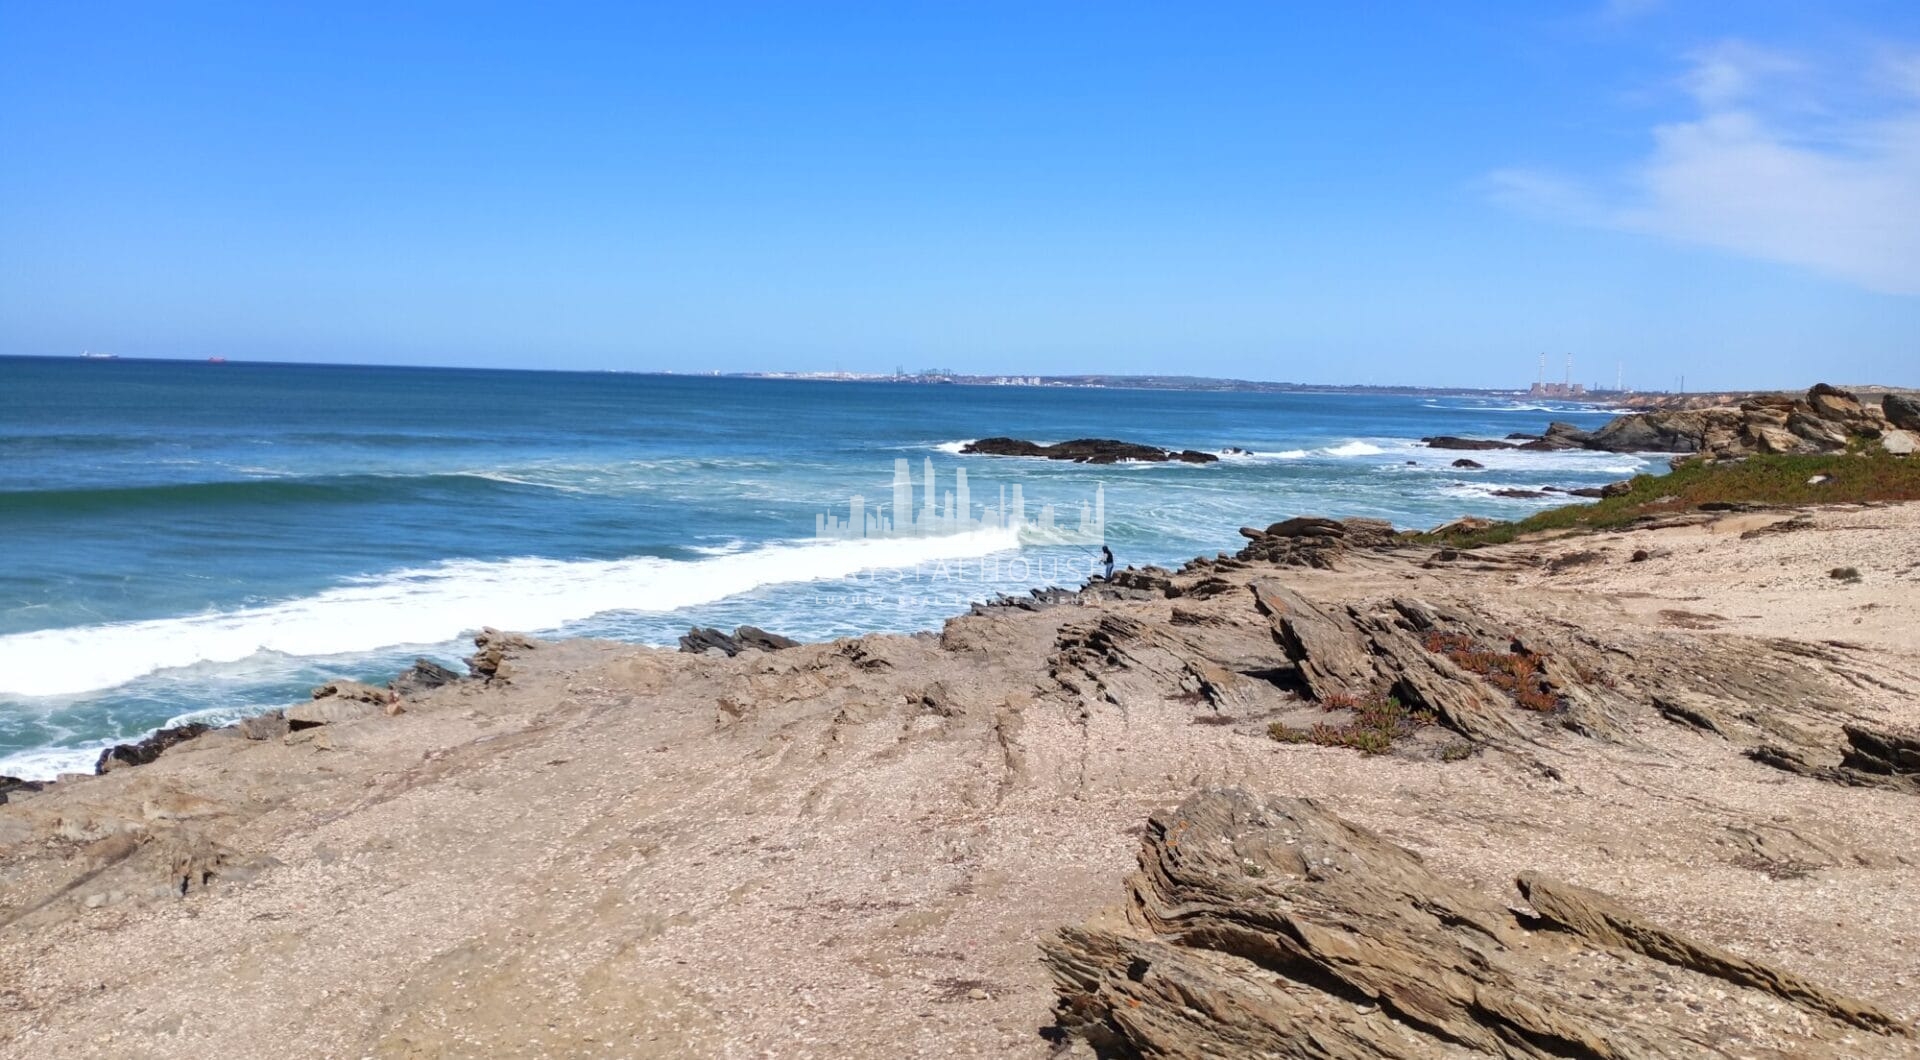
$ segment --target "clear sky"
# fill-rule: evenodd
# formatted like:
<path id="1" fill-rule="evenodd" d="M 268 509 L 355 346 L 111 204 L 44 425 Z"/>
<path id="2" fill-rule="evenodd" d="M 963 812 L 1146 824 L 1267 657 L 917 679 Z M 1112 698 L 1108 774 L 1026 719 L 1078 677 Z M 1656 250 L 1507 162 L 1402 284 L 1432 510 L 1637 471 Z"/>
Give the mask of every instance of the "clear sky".
<path id="1" fill-rule="evenodd" d="M 1920 2 L 1647 1 L 1367 4 L 890 3 L 454 4 L 94 3 L 0 0 L 0 352 L 569 368 L 890 371 L 897 365 L 989 372 L 1161 372 L 1320 382 L 1523 385 L 1541 352 L 1576 355 L 1576 378 L 1657 388 L 1803 385 L 1816 379 L 1920 384 Z"/>

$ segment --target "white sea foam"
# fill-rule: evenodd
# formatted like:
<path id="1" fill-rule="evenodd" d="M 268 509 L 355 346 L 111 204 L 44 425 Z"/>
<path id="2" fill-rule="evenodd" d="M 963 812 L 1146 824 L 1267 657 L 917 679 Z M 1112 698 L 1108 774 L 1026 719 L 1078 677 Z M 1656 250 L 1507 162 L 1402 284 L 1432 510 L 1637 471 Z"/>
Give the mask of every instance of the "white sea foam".
<path id="1" fill-rule="evenodd" d="M 11 776 L 26 780 L 47 781 L 68 773 L 93 773 L 101 751 L 118 744 L 136 742 L 157 730 L 197 722 L 217 728 L 274 709 L 277 703 L 207 708 L 193 711 L 170 718 L 154 730 L 122 738 L 105 738 L 89 741 L 76 746 L 46 746 L 0 756 L 0 776 Z"/>
<path id="2" fill-rule="evenodd" d="M 119 741 L 108 740 L 77 748 L 63 748 L 45 747 L 15 753 L 0 758 L 0 776 L 10 776 L 33 781 L 48 781 L 67 773 L 92 774 L 101 751 Z"/>
<path id="3" fill-rule="evenodd" d="M 910 567 L 933 560 L 978 557 L 1018 547 L 1017 531 L 1008 527 L 935 537 L 776 544 L 740 553 L 684 562 L 645 557 L 611 561 L 567 561 L 527 558 L 493 562 L 461 561 L 367 578 L 308 597 L 262 607 L 153 620 L 29 632 L 0 637 L 0 693 L 38 698 L 109 689 L 153 672 L 206 662 L 231 663 L 264 652 L 310 657 L 442 644 L 482 624 L 537 632 L 610 611 L 669 611 L 719 600 L 768 585 L 843 578 L 863 570 Z"/>
<path id="4" fill-rule="evenodd" d="M 978 439 L 963 439 L 939 443 L 933 447 L 939 451 L 955 455 L 959 455 L 966 446 L 971 444 Z"/>
<path id="5" fill-rule="evenodd" d="M 454 473 L 462 477 L 472 478 L 519 486 L 549 489 L 561 492 L 576 493 L 585 493 L 590 491 L 574 485 L 540 480 L 497 470 L 470 470 Z"/>
<path id="6" fill-rule="evenodd" d="M 1377 445 L 1362 440 L 1352 440 L 1340 445 L 1325 448 L 1319 451 L 1324 455 L 1338 457 L 1349 457 L 1383 455 L 1387 450 Z"/>
<path id="7" fill-rule="evenodd" d="M 1262 463 L 1276 461 L 1286 461 L 1303 459 L 1310 455 L 1307 449 L 1294 449 L 1270 452 L 1243 450 L 1236 452 L 1222 449 L 1217 453 L 1223 462 Z"/>

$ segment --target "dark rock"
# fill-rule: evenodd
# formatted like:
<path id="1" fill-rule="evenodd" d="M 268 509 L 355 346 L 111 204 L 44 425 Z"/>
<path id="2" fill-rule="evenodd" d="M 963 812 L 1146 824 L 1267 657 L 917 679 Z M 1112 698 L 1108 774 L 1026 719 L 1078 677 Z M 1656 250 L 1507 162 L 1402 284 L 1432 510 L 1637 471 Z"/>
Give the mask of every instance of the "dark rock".
<path id="1" fill-rule="evenodd" d="M 1216 462 L 1219 455 L 1190 449 L 1174 451 L 1152 446 L 1109 439 L 1077 439 L 1050 445 L 1042 445 L 1029 441 L 1004 437 L 990 437 L 968 443 L 960 450 L 964 454 L 1033 457 L 1096 464 L 1108 464 L 1126 461 L 1160 462 L 1177 461 L 1198 464 Z"/>
<path id="2" fill-rule="evenodd" d="M 800 642 L 782 635 L 771 633 L 754 626 L 743 625 L 736 628 L 734 636 L 741 647 L 770 652 L 798 646 Z"/>
<path id="3" fill-rule="evenodd" d="M 800 642 L 750 626 L 742 625 L 731 634 L 709 627 L 694 627 L 679 638 L 679 651 L 698 654 L 716 650 L 730 657 L 746 650 L 775 651 L 797 646 Z"/>
<path id="4" fill-rule="evenodd" d="M 1609 498 L 1627 495 L 1632 492 L 1633 486 L 1630 480 L 1621 480 L 1606 485 L 1600 488 L 1600 496 Z"/>
<path id="5" fill-rule="evenodd" d="M 1603 489 L 1595 487 L 1582 487 L 1566 491 L 1572 496 L 1596 499 L 1607 496 Z"/>
<path id="6" fill-rule="evenodd" d="M 1420 439 L 1430 448 L 1456 450 L 1467 450 L 1474 451 L 1516 449 L 1520 447 L 1508 442 L 1483 439 L 1470 439 L 1451 436 L 1433 436 Z"/>
<path id="7" fill-rule="evenodd" d="M 32 781 L 10 776 L 0 776 L 0 804 L 5 804 L 12 795 L 38 792 L 46 786 L 43 782 Z"/>
<path id="8" fill-rule="evenodd" d="M 1881 407 L 1885 417 L 1895 428 L 1912 432 L 1920 432 L 1920 397 L 1890 393 L 1883 398 Z"/>
<path id="9" fill-rule="evenodd" d="M 456 671 L 425 658 L 417 658 L 412 666 L 390 682 L 389 689 L 400 695 L 412 695 L 462 680 L 462 676 Z"/>
<path id="10" fill-rule="evenodd" d="M 1269 525 L 1264 533 L 1269 536 L 1282 537 L 1344 537 L 1347 529 L 1340 521 L 1319 517 L 1295 517 Z"/>
<path id="11" fill-rule="evenodd" d="M 996 609 L 1012 609 L 1026 611 L 1039 611 L 1066 604 L 1077 604 L 1081 602 L 1080 591 L 1058 587 L 1044 587 L 1030 590 L 1028 595 L 1020 596 L 999 594 L 983 602 L 976 602 L 970 606 L 970 614 L 985 615 Z"/>
<path id="12" fill-rule="evenodd" d="M 1630 562 L 1638 563 L 1647 561 L 1651 559 L 1653 554 L 1647 549 L 1641 548 L 1634 551 L 1630 558 Z"/>
<path id="13" fill-rule="evenodd" d="M 1579 550 L 1558 556 L 1549 561 L 1548 570 L 1555 573 L 1578 566 L 1588 565 L 1604 561 L 1606 557 L 1604 553 L 1592 550 Z"/>
<path id="14" fill-rule="evenodd" d="M 1532 490 L 1508 488 L 1493 491 L 1493 496 L 1512 499 L 1536 499 L 1548 496 L 1545 492 Z"/>
<path id="15" fill-rule="evenodd" d="M 1451 462 L 1450 466 L 1454 468 L 1469 469 L 1483 469 L 1484 465 L 1474 460 L 1467 458 L 1459 458 Z"/>
<path id="16" fill-rule="evenodd" d="M 195 738 L 210 730 L 210 726 L 200 723 L 188 724 L 162 729 L 135 743 L 117 745 L 102 751 L 95 764 L 95 774 L 104 774 L 116 768 L 149 764 L 170 748 L 178 744 Z"/>

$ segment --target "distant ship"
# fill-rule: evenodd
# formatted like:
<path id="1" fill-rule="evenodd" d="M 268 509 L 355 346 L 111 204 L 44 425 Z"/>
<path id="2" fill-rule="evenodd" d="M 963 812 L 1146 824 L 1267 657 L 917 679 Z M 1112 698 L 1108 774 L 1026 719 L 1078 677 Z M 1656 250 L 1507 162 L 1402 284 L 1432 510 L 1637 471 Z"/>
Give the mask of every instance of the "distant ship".
<path id="1" fill-rule="evenodd" d="M 80 355 L 81 359 L 96 360 L 114 360 L 118 359 L 118 355 L 109 353 L 102 353 L 87 351 Z"/>
<path id="2" fill-rule="evenodd" d="M 227 363 L 226 357 L 214 356 L 208 358 L 208 363 L 219 364 L 223 364 Z"/>

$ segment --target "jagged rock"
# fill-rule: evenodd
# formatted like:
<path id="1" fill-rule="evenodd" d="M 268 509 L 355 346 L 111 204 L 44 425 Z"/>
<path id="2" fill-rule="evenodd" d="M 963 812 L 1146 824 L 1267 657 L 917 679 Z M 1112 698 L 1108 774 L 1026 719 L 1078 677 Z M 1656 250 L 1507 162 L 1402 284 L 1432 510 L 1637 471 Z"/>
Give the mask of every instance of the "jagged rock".
<path id="1" fill-rule="evenodd" d="M 1123 909 L 1125 924 L 1067 928 L 1042 944 L 1042 959 L 1055 981 L 1057 1028 L 1106 1057 L 1293 1057 L 1319 1060 L 1453 1055 L 1459 1051 L 1510 1057 L 1627 1057 L 1759 1052 L 1784 1039 L 1790 1052 L 1843 1055 L 1855 1028 L 1904 1039 L 1910 1031 L 1883 1013 L 1792 976 L 1657 928 L 1600 895 L 1529 875 L 1520 882 L 1546 906 L 1538 922 L 1519 917 L 1500 900 L 1436 876 L 1418 856 L 1307 801 L 1215 788 L 1150 818 Z M 1800 1007 L 1757 1029 L 1735 1013 L 1767 1011 L 1716 987 L 1675 980 L 1675 965 Z M 1689 990 L 1688 1005 L 1647 1003 L 1675 989 Z M 1591 962 L 1605 966 L 1605 974 L 1576 971 Z"/>
<path id="2" fill-rule="evenodd" d="M 1485 465 L 1468 458 L 1460 458 L 1453 461 L 1450 466 L 1454 468 L 1465 469 L 1483 469 Z"/>
<path id="3" fill-rule="evenodd" d="M 1881 409 L 1886 420 L 1895 428 L 1905 431 L 1920 432 L 1920 397 L 1893 393 L 1888 393 L 1882 400 Z"/>
<path id="4" fill-rule="evenodd" d="M 776 651 L 797 646 L 798 641 L 751 626 L 742 625 L 731 634 L 709 627 L 693 627 L 679 638 L 679 650 L 686 653 L 699 654 L 716 651 L 730 657 L 746 650 Z"/>
<path id="5" fill-rule="evenodd" d="M 1276 640 L 1298 670 L 1315 699 L 1324 700 L 1337 695 L 1351 695 L 1366 690 L 1377 681 L 1377 671 L 1358 632 L 1339 614 L 1326 610 L 1287 587 L 1268 581 L 1256 581 L 1250 585 L 1257 610 L 1269 618 Z"/>
<path id="6" fill-rule="evenodd" d="M 1842 767 L 1880 775 L 1920 778 L 1920 736 L 1881 732 L 1857 725 L 1844 725 L 1843 729 L 1850 746 L 1843 752 Z"/>
<path id="7" fill-rule="evenodd" d="M 1515 882 L 1522 895 L 1543 918 L 1561 928 L 1600 945 L 1633 951 L 1673 966 L 1685 968 L 1743 987 L 1771 994 L 1834 1020 L 1879 1033 L 1910 1036 L 1907 1027 L 1874 1007 L 1825 989 L 1789 972 L 1746 959 L 1652 924 L 1598 892 L 1556 881 L 1536 873 L 1523 873 Z"/>
<path id="8" fill-rule="evenodd" d="M 799 641 L 749 625 L 743 625 L 736 628 L 734 636 L 743 649 L 752 649 L 770 652 L 799 646 Z"/>
<path id="9" fill-rule="evenodd" d="M 1590 433 L 1571 424 L 1556 421 L 1551 423 L 1543 436 L 1518 446 L 1524 451 L 1559 451 L 1586 448 L 1591 439 Z"/>
<path id="10" fill-rule="evenodd" d="M 1609 483 L 1599 489 L 1602 497 L 1609 498 L 1627 495 L 1633 491 L 1633 483 L 1629 480 L 1622 480 Z"/>
<path id="11" fill-rule="evenodd" d="M 963 454 L 1034 457 L 1094 464 L 1109 464 L 1123 461 L 1209 463 L 1219 460 L 1218 455 L 1189 449 L 1176 451 L 1152 446 L 1109 439 L 1077 439 L 1049 445 L 1005 437 L 990 437 L 968 443 L 960 449 Z"/>
<path id="12" fill-rule="evenodd" d="M 233 726 L 243 738 L 256 741 L 276 739 L 285 735 L 290 731 L 290 724 L 287 720 L 285 711 L 275 710 L 264 714 L 244 719 Z"/>
<path id="13" fill-rule="evenodd" d="M 1431 436 L 1420 439 L 1424 444 L 1431 448 L 1453 450 L 1477 451 L 1515 449 L 1520 447 L 1508 442 L 1484 439 L 1471 439 L 1452 436 Z"/>
<path id="14" fill-rule="evenodd" d="M 1664 696 L 1657 694 L 1651 697 L 1651 704 L 1661 715 L 1669 720 L 1719 735 L 1724 735 L 1723 725 L 1716 710 L 1712 706 L 1705 703 L 1694 701 L 1695 697 Z"/>
<path id="15" fill-rule="evenodd" d="M 210 730 L 211 726 L 200 723 L 189 723 L 160 730 L 135 743 L 117 745 L 102 751 L 95 763 L 95 774 L 103 774 L 120 767 L 144 765 L 152 762 L 172 746 L 195 738 Z"/>
<path id="16" fill-rule="evenodd" d="M 389 689 L 399 695 L 408 696 L 458 682 L 463 677 L 454 670 L 423 657 L 417 659 L 413 665 L 389 683 Z"/>
<path id="17" fill-rule="evenodd" d="M 1081 602 L 1081 592 L 1060 587 L 1034 588 L 1026 595 L 997 594 L 985 601 L 972 603 L 969 610 L 972 615 L 986 615 L 997 609 L 1009 608 L 1026 611 L 1038 611 L 1065 604 L 1076 604 Z"/>
<path id="18" fill-rule="evenodd" d="M 1757 395 L 1734 405 L 1664 409 L 1622 416 L 1578 440 L 1583 448 L 1623 452 L 1664 452 L 1705 455 L 1717 459 L 1737 458 L 1755 453 L 1792 454 L 1832 452 L 1845 449 L 1855 438 L 1879 438 L 1890 417 L 1880 408 L 1862 404 L 1854 395 L 1820 383 L 1798 399 L 1785 395 Z M 1570 433 L 1560 436 L 1572 441 L 1578 435 Z"/>
<path id="19" fill-rule="evenodd" d="M 1157 596 L 1176 596 L 1172 580 L 1172 572 L 1155 566 L 1148 566 L 1140 569 L 1128 568 L 1117 570 L 1106 583 L 1117 588 L 1134 590 Z"/>
<path id="20" fill-rule="evenodd" d="M 1856 396 L 1823 383 L 1819 383 L 1810 388 L 1807 394 L 1807 402 L 1822 419 L 1849 421 L 1863 416 L 1862 407 Z"/>
<path id="21" fill-rule="evenodd" d="M 509 660 L 512 654 L 535 649 L 538 643 L 520 634 L 505 632 L 486 626 L 474 639 L 477 652 L 465 660 L 472 675 L 490 681 L 509 681 L 513 672 Z"/>
<path id="22" fill-rule="evenodd" d="M 1332 569 L 1337 559 L 1351 549 L 1385 547 L 1397 543 L 1397 535 L 1390 523 L 1379 519 L 1356 518 L 1338 521 L 1320 517 L 1307 516 L 1293 518 L 1272 524 L 1264 530 L 1243 527 L 1239 532 L 1250 541 L 1235 557 L 1239 561 L 1272 563 L 1281 565 Z"/>

